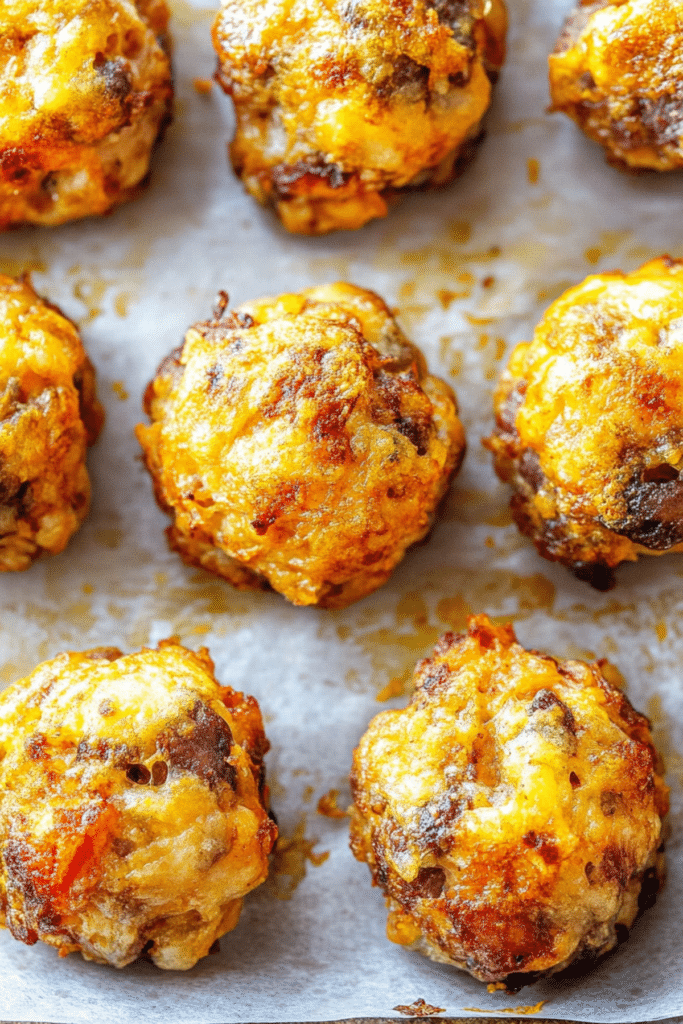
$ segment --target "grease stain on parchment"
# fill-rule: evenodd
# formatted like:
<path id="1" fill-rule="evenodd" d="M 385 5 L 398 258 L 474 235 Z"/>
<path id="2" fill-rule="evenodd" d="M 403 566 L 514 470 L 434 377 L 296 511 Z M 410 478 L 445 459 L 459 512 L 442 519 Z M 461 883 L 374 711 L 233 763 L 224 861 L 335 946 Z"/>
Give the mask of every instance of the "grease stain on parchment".
<path id="1" fill-rule="evenodd" d="M 495 625 L 524 620 L 539 611 L 552 614 L 556 597 L 554 584 L 540 573 L 525 576 L 506 571 L 489 569 L 475 577 L 464 570 L 445 570 L 443 580 L 448 580 L 448 586 L 442 589 L 435 573 L 431 573 L 429 585 L 422 590 L 411 590 L 404 593 L 395 605 L 392 622 L 387 624 L 385 615 L 377 622 L 376 614 L 359 612 L 354 621 L 349 614 L 345 622 L 337 625 L 337 636 L 343 642 L 351 641 L 361 652 L 370 668 L 365 676 L 354 669 L 346 675 L 345 682 L 352 691 L 376 690 L 376 699 L 381 702 L 410 694 L 412 676 L 417 661 L 430 654 L 438 639 L 448 630 L 460 632 L 466 629 L 468 615 L 486 609 Z M 496 610 L 512 600 L 514 604 L 510 610 L 496 614 Z"/>
<path id="2" fill-rule="evenodd" d="M 215 17 L 216 12 L 215 7 L 202 7 L 196 6 L 186 0 L 170 0 L 170 5 L 172 13 L 172 18 L 174 22 L 184 27 L 189 27 L 202 24 L 211 23 Z"/>
<path id="3" fill-rule="evenodd" d="M 47 268 L 45 262 L 38 256 L 22 258 L 4 256 L 0 256 L 0 273 L 12 277 L 19 277 L 26 273 L 37 272 L 41 273 L 46 271 Z"/>
<path id="4" fill-rule="evenodd" d="M 266 884 L 267 890 L 279 900 L 290 900 L 307 873 L 307 864 L 318 868 L 330 857 L 330 851 L 314 851 L 320 840 L 316 837 L 306 838 L 306 816 L 303 815 L 290 835 L 279 834 Z"/>
<path id="5" fill-rule="evenodd" d="M 671 779 L 675 778 L 679 785 L 683 786 L 683 751 L 675 745 L 672 735 L 672 729 L 660 695 L 656 694 L 649 699 L 646 709 L 646 713 L 651 725 L 652 735 L 655 747 L 661 756 L 664 763 L 665 772 Z"/>
<path id="6" fill-rule="evenodd" d="M 317 813 L 322 816 L 331 819 L 344 819 L 349 815 L 350 810 L 341 808 L 338 803 L 340 794 L 338 789 L 332 788 L 319 799 L 317 805 Z"/>

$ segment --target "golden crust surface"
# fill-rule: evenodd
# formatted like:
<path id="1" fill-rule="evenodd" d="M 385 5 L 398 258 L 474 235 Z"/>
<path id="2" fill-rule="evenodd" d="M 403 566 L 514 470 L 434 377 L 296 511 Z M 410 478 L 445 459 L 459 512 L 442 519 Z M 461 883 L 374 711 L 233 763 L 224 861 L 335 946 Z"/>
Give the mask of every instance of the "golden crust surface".
<path id="1" fill-rule="evenodd" d="M 217 938 L 237 925 L 244 895 L 264 880 L 277 831 L 267 812 L 268 795 L 263 780 L 263 757 L 268 748 L 257 701 L 216 682 L 207 650 L 194 653 L 170 641 L 126 657 L 114 648 L 58 655 L 0 695 L 0 912 L 14 937 L 31 945 L 39 939 L 59 949 L 61 956 L 79 950 L 86 959 L 121 967 L 144 953 L 163 969 L 188 969 L 207 953 Z"/>
<path id="2" fill-rule="evenodd" d="M 148 171 L 152 148 L 169 119 L 172 94 L 170 63 L 166 47 L 168 8 L 162 0 L 16 0 L 0 6 L 0 229 L 24 223 L 55 225 L 72 219 L 105 212 L 134 195 Z"/>
<path id="3" fill-rule="evenodd" d="M 233 165 L 248 191 L 261 203 L 272 205 L 288 231 L 315 235 L 339 228 L 356 228 L 387 213 L 387 204 L 399 190 L 445 184 L 452 179 L 471 154 L 491 97 L 491 82 L 504 60 L 506 13 L 503 0 L 340 0 L 294 0 L 264 4 L 256 0 L 224 0 L 212 32 L 218 56 L 218 80 L 233 99 L 238 121 L 230 153 Z"/>
<path id="4" fill-rule="evenodd" d="M 296 604 L 342 607 L 368 594 L 385 582 L 407 548 L 428 533 L 436 508 L 463 456 L 464 437 L 453 392 L 442 380 L 428 375 L 421 352 L 404 337 L 382 300 L 373 293 L 344 283 L 247 303 L 190 329 L 181 348 L 162 364 L 147 392 L 146 407 L 153 424 L 136 428 L 160 505 L 175 517 L 169 540 L 187 562 L 209 568 L 239 587 L 272 587 Z"/>
<path id="5" fill-rule="evenodd" d="M 661 819 L 668 807 L 668 792 L 660 775 L 647 721 L 610 680 L 619 675 L 607 662 L 560 661 L 519 646 L 511 626 L 494 627 L 485 616 L 470 617 L 467 636 L 446 635 L 415 671 L 415 694 L 406 709 L 387 711 L 375 716 L 354 754 L 352 781 L 354 800 L 350 840 L 355 857 L 369 864 L 374 881 L 389 898 L 388 938 L 468 971 L 484 982 L 500 982 L 513 975 L 516 986 L 565 967 L 575 959 L 602 954 L 616 944 L 619 930 L 634 921 L 643 884 L 651 884 L 663 866 L 660 850 Z"/>
<path id="6" fill-rule="evenodd" d="M 0 572 L 27 569 L 40 554 L 61 552 L 86 516 L 89 507 L 90 487 L 85 462 L 86 446 L 95 442 L 103 420 L 103 411 L 95 395 L 95 375 L 74 325 L 55 307 L 39 298 L 27 281 L 0 276 Z"/>
<path id="7" fill-rule="evenodd" d="M 683 1 L 679 0 L 599 0 L 578 5 L 569 17 L 549 61 L 550 85 L 553 109 L 566 113 L 577 122 L 586 134 L 606 148 L 608 162 L 626 168 L 666 171 L 683 167 L 683 108 L 681 98 L 683 90 Z"/>
<path id="8" fill-rule="evenodd" d="M 494 397 L 498 427 L 486 443 L 493 452 L 497 474 L 513 486 L 512 511 L 521 530 L 532 538 L 542 556 L 562 562 L 599 587 L 610 586 L 612 567 L 641 555 L 683 550 L 683 262 L 662 257 L 629 274 L 615 273 L 591 276 L 550 305 L 531 342 L 516 346 Z"/>

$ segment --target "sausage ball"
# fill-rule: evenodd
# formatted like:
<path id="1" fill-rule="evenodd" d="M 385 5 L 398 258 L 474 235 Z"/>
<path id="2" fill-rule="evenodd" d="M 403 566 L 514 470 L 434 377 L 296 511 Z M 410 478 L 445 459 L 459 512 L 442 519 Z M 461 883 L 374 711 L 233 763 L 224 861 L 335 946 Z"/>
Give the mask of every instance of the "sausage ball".
<path id="1" fill-rule="evenodd" d="M 485 982 L 521 985 L 558 971 L 579 958 L 595 958 L 613 947 L 637 917 L 640 893 L 649 898 L 663 869 L 660 820 L 667 810 L 668 791 L 660 776 L 648 724 L 611 680 L 619 674 L 606 662 L 559 661 L 518 645 L 512 626 L 495 627 L 484 615 L 469 618 L 467 636 L 447 634 L 414 672 L 415 693 L 407 709 L 382 712 L 373 719 L 353 757 L 351 846 L 356 857 L 369 865 L 374 883 L 384 891 L 389 906 L 388 938 L 464 970 Z"/>
<path id="2" fill-rule="evenodd" d="M 0 571 L 26 570 L 40 554 L 61 552 L 87 515 L 91 490 L 85 463 L 86 446 L 95 442 L 103 420 L 103 411 L 95 395 L 95 376 L 75 326 L 58 308 L 39 298 L 26 278 L 17 280 L 0 275 L 0 482 Z"/>
<path id="3" fill-rule="evenodd" d="M 152 148 L 169 119 L 172 96 L 171 72 L 166 40 L 168 9 L 162 0 L 15 0 L 0 6 L 0 229 L 26 223 L 52 225 L 93 214 L 102 214 L 135 195 L 148 172 Z"/>
<path id="4" fill-rule="evenodd" d="M 160 367 L 144 398 L 153 425 L 137 430 L 159 503 L 175 518 L 167 533 L 171 545 L 188 564 L 205 567 L 241 588 L 273 588 L 295 604 L 342 607 L 369 594 L 385 582 L 410 545 L 424 537 L 464 453 L 464 437 L 453 392 L 443 381 L 428 374 L 422 353 L 405 338 L 383 302 L 376 294 L 347 284 L 335 284 L 243 304 L 230 313 L 222 300 L 214 319 L 191 327 L 183 344 Z"/>
<path id="5" fill-rule="evenodd" d="M 218 56 L 217 80 L 233 98 L 238 126 L 230 150 L 233 167 L 249 192 L 263 205 L 272 205 L 288 231 L 311 234 L 355 228 L 387 213 L 387 203 L 406 190 L 448 184 L 466 164 L 482 134 L 481 123 L 491 101 L 492 84 L 504 59 L 506 11 L 502 0 L 309 0 L 295 9 L 285 0 L 264 4 L 257 0 L 224 0 L 212 32 Z"/>
<path id="6" fill-rule="evenodd" d="M 484 443 L 493 451 L 497 475 L 513 486 L 512 511 L 520 530 L 532 538 L 541 556 L 563 563 L 599 589 L 609 589 L 614 583 L 614 567 L 641 554 L 660 555 L 683 547 L 683 262 L 662 257 L 627 275 L 617 272 L 591 276 L 553 303 L 536 329 L 532 343 L 516 346 L 495 395 L 496 433 Z"/>
<path id="7" fill-rule="evenodd" d="M 683 167 L 683 130 L 681 94 L 683 90 L 683 0 L 594 0 L 578 4 L 568 18 L 549 61 L 552 109 L 564 112 L 575 121 L 587 135 L 605 148 L 608 162 L 623 169 L 650 169 L 665 171 Z"/>
<path id="8" fill-rule="evenodd" d="M 124 657 L 117 648 L 60 654 L 0 695 L 0 915 L 14 937 L 30 945 L 39 939 L 57 948 L 62 956 L 77 950 L 87 959 L 121 968 L 144 953 L 160 968 L 190 969 L 220 936 L 237 925 L 244 896 L 267 877 L 268 857 L 278 831 L 268 815 L 262 758 L 268 748 L 257 701 L 216 682 L 207 650 L 194 653 L 168 640 L 157 648 Z"/>

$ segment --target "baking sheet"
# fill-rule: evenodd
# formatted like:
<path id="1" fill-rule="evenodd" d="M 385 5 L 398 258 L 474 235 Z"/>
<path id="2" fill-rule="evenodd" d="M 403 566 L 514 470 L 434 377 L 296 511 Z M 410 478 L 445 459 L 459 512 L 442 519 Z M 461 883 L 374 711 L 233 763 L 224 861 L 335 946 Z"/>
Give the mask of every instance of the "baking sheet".
<path id="1" fill-rule="evenodd" d="M 683 256 L 680 226 L 682 176 L 623 177 L 560 115 L 548 115 L 545 61 L 565 12 L 565 2 L 519 0 L 510 4 L 510 44 L 482 151 L 466 175 L 446 192 L 409 197 L 384 220 L 357 232 L 316 239 L 290 237 L 246 196 L 226 165 L 225 145 L 233 127 L 229 101 L 215 88 L 207 97 L 195 92 L 193 78 L 211 76 L 214 62 L 208 35 L 212 11 L 172 2 L 178 99 L 176 118 L 157 156 L 150 188 L 141 199 L 105 219 L 0 237 L 0 271 L 34 270 L 34 285 L 80 323 L 108 416 L 103 438 L 90 454 L 94 509 L 65 554 L 0 580 L 0 686 L 62 650 L 116 644 L 128 652 L 175 633 L 190 647 L 209 646 L 221 680 L 258 696 L 273 746 L 267 763 L 283 839 L 272 879 L 248 899 L 241 923 L 213 955 L 186 974 L 165 973 L 143 962 L 118 972 L 0 935 L 0 1019 L 65 1022 L 104 1019 L 113 1024 L 178 1024 L 393 1016 L 419 998 L 453 1016 L 508 1012 L 543 1002 L 542 1016 L 585 1021 L 644 1021 L 682 1014 L 683 870 L 682 557 L 654 558 L 620 570 L 618 588 L 603 596 L 538 556 L 510 523 L 506 489 L 498 484 L 479 440 L 492 429 L 491 392 L 507 351 L 530 334 L 548 302 L 594 269 L 632 269 L 662 252 Z M 347 821 L 320 816 L 316 802 L 333 788 L 345 807 L 351 750 L 379 708 L 402 705 L 411 668 L 446 628 L 462 628 L 468 609 L 514 621 L 521 642 L 563 657 L 609 656 L 627 676 L 630 699 L 652 717 L 672 788 L 669 878 L 660 899 L 614 956 L 581 981 L 539 983 L 512 997 L 386 942 L 383 900 L 347 849 Z M 164 546 L 165 517 L 156 509 L 133 433 L 145 384 L 191 322 L 206 317 L 218 288 L 227 288 L 233 302 L 340 279 L 376 289 L 396 308 L 404 328 L 459 393 L 470 454 L 430 542 L 412 551 L 384 589 L 341 613 L 291 607 L 275 594 L 240 594 L 219 580 L 184 566 Z"/>

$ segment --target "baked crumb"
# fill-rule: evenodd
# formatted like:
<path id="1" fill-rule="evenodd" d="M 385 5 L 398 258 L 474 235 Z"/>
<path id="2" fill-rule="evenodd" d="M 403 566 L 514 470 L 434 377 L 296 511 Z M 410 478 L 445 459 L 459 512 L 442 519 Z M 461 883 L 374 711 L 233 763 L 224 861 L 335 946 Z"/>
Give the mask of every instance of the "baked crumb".
<path id="1" fill-rule="evenodd" d="M 560 661 L 518 645 L 512 626 L 495 626 L 482 614 L 468 618 L 468 635 L 447 634 L 415 669 L 415 694 L 406 709 L 381 712 L 372 720 L 354 755 L 351 781 L 354 798 L 350 843 L 355 856 L 369 865 L 374 883 L 387 895 L 389 939 L 459 968 L 486 983 L 508 982 L 513 988 L 561 970 L 578 959 L 589 961 L 611 949 L 637 916 L 639 900 L 662 875 L 661 822 L 669 802 L 647 721 L 607 679 L 601 662 Z"/>

